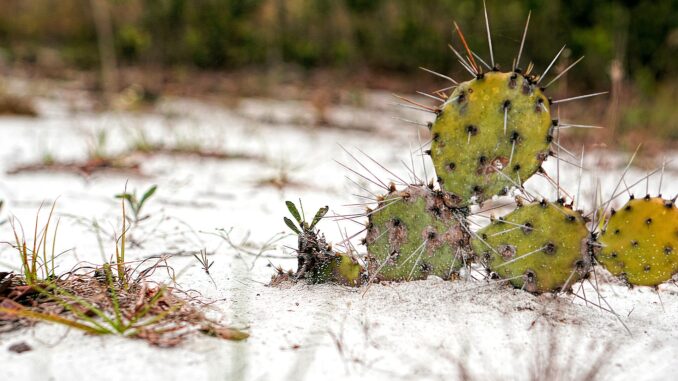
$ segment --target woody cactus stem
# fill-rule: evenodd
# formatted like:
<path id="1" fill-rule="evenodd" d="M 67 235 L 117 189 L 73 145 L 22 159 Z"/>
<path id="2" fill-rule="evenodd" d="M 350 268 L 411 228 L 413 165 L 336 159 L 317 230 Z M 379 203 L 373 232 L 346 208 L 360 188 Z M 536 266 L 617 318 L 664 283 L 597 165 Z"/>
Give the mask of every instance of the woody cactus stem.
<path id="1" fill-rule="evenodd" d="M 332 282 L 352 286 L 360 285 L 364 269 L 350 253 L 339 253 L 334 251 L 331 245 L 327 243 L 325 237 L 315 227 L 328 211 L 328 206 L 319 209 L 310 224 L 305 221 L 305 217 L 299 212 L 294 203 L 287 201 L 286 206 L 298 225 L 288 218 L 284 216 L 284 222 L 298 237 L 298 246 L 297 251 L 298 267 L 294 276 L 295 280 L 305 279 L 311 283 L 321 283 Z"/>

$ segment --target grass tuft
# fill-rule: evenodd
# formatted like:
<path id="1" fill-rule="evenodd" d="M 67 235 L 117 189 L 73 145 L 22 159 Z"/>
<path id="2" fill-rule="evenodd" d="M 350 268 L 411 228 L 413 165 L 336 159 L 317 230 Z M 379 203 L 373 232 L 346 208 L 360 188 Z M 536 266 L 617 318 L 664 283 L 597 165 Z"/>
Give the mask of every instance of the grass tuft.
<path id="1" fill-rule="evenodd" d="M 168 267 L 166 261 L 160 260 L 145 268 L 140 268 L 145 261 L 140 261 L 134 269 L 125 258 L 126 251 L 128 225 L 127 204 L 133 205 L 134 219 L 138 217 L 143 201 L 134 203 L 128 198 L 121 197 L 122 216 L 122 232 L 115 240 L 115 261 L 94 267 L 82 266 L 59 276 L 55 273 L 56 243 L 59 222 L 52 233 L 51 252 L 47 249 L 50 227 L 55 205 L 51 209 L 44 227 L 40 228 L 40 210 L 36 217 L 32 243 L 28 243 L 20 224 L 11 219 L 16 243 L 12 245 L 20 257 L 21 265 L 20 274 L 0 272 L 0 332 L 24 327 L 35 321 L 42 321 L 62 325 L 94 335 L 114 335 L 145 340 L 151 344 L 165 347 L 178 345 L 193 332 L 229 340 L 243 340 L 249 337 L 247 333 L 223 325 L 206 317 L 200 308 L 203 303 L 197 297 L 165 284 L 154 281 L 149 278 L 158 267 Z M 151 197 L 154 191 L 154 186 L 141 197 L 144 201 Z"/>

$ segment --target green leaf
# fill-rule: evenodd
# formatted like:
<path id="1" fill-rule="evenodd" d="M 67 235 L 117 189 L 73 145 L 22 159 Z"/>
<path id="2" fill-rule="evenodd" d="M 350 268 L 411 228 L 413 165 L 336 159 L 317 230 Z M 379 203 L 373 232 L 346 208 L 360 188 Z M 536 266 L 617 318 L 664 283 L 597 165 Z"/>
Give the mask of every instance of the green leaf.
<path id="1" fill-rule="evenodd" d="M 301 234 L 299 230 L 289 218 L 285 217 L 284 216 L 284 221 L 289 228 L 297 234 Z"/>
<path id="2" fill-rule="evenodd" d="M 289 211 L 299 224 L 300 226 L 302 222 L 299 212 L 296 207 L 294 203 L 290 201 L 287 201 L 285 202 Z"/>
<path id="3" fill-rule="evenodd" d="M 146 201 L 155 193 L 157 189 L 157 185 L 153 185 L 146 191 L 140 200 L 138 204 L 139 204 L 139 209 L 141 209 L 141 208 Z"/>
<path id="4" fill-rule="evenodd" d="M 314 217 L 310 226 L 311 229 L 313 229 L 318 222 L 325 216 L 329 209 L 328 206 L 326 206 L 324 207 L 319 209 Z"/>
<path id="5" fill-rule="evenodd" d="M 131 202 L 133 197 L 131 194 L 127 193 L 122 193 L 124 194 L 119 194 L 115 195 L 115 198 L 120 199 L 124 199 Z"/>

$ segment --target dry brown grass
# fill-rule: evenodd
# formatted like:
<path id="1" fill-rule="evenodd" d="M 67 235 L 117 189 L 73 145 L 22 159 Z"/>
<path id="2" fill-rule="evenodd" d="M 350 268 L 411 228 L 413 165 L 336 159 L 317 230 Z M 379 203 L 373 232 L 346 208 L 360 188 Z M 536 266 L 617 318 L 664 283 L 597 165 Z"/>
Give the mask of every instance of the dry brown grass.
<path id="1" fill-rule="evenodd" d="M 135 194 L 126 192 L 119 196 L 122 209 L 122 227 L 120 235 L 115 234 L 115 259 L 101 265 L 82 264 L 67 272 L 59 275 L 55 273 L 55 259 L 59 256 L 55 250 L 59 221 L 50 236 L 50 222 L 54 210 L 53 206 L 44 225 L 39 229 L 40 211 L 36 219 L 32 243 L 26 236 L 20 222 L 10 220 L 14 231 L 15 243 L 3 242 L 13 247 L 22 263 L 20 274 L 0 271 L 0 333 L 28 326 L 38 321 L 48 322 L 62 325 L 94 335 L 114 335 L 145 340 L 154 345 L 166 347 L 178 345 L 192 334 L 199 333 L 231 340 L 242 340 L 248 338 L 248 334 L 226 326 L 206 316 L 203 309 L 208 305 L 197 292 L 186 292 L 176 288 L 176 274 L 168 262 L 169 255 L 154 256 L 143 260 L 127 262 L 125 258 L 128 231 L 127 224 L 126 203 L 131 207 L 136 219 L 142 204 L 156 190 L 153 186 L 138 203 Z M 166 271 L 166 281 L 156 281 L 158 271 Z"/>
<path id="2" fill-rule="evenodd" d="M 144 340 L 154 345 L 168 347 L 179 345 L 192 334 L 200 333 L 231 340 L 241 340 L 248 337 L 246 333 L 224 326 L 207 318 L 202 309 L 206 304 L 200 297 L 165 285 L 148 281 L 147 275 L 164 265 L 155 264 L 144 272 L 126 287 L 107 278 L 103 267 L 74 272 L 54 280 L 45 280 L 29 285 L 18 274 L 0 273 L 0 333 L 29 326 L 38 320 L 62 324 L 92 334 L 116 334 Z"/>

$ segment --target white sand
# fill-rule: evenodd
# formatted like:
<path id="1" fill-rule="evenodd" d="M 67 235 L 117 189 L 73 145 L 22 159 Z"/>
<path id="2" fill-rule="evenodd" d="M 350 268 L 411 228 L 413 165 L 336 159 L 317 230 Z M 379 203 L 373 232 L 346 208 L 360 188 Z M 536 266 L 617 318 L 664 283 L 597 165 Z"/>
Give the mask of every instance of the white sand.
<path id="1" fill-rule="evenodd" d="M 213 251 L 215 288 L 191 256 L 175 257 L 170 263 L 182 273 L 178 281 L 182 288 L 199 290 L 206 297 L 216 299 L 213 314 L 252 334 L 249 340 L 237 343 L 197 336 L 175 349 L 160 349 L 139 341 L 113 337 L 94 337 L 43 323 L 31 329 L 0 335 L 0 380 L 116 380 L 245 379 L 258 380 L 353 379 L 458 379 L 461 363 L 477 379 L 525 379 L 549 359 L 570 374 L 566 380 L 587 372 L 596 362 L 604 367 L 605 379 L 657 380 L 674 378 L 678 368 L 678 287 L 666 285 L 660 291 L 663 308 L 654 289 L 631 289 L 601 281 L 601 292 L 631 331 L 630 336 L 614 315 L 570 297 L 537 296 L 504 287 L 469 281 L 445 282 L 437 279 L 401 284 L 373 285 L 368 292 L 331 285 L 310 286 L 302 284 L 279 288 L 265 286 L 273 271 L 268 259 L 242 256 L 209 232 L 232 228 L 235 240 L 249 233 L 251 242 L 261 243 L 283 230 L 284 200 L 302 198 L 307 214 L 328 203 L 337 214 L 354 210 L 340 205 L 358 201 L 351 193 L 362 193 L 343 178 L 348 173 L 332 161 L 351 162 L 336 144 L 362 149 L 403 177 L 409 176 L 399 160 L 410 160 L 409 151 L 417 148 L 416 128 L 389 119 L 400 110 L 369 112 L 344 107 L 329 113 L 342 126 L 378 126 L 379 134 L 349 130 L 315 129 L 297 126 L 305 105 L 252 99 L 231 110 L 184 100 L 168 102 L 148 114 L 69 112 L 63 101 L 46 100 L 41 103 L 42 118 L 0 118 L 0 197 L 8 201 L 0 221 L 12 212 L 30 231 L 38 206 L 59 196 L 58 213 L 62 220 L 57 248 L 74 250 L 60 258 L 63 271 L 79 261 L 103 261 L 93 230 L 72 216 L 97 220 L 109 233 L 118 226 L 119 206 L 112 196 L 122 190 L 128 175 L 97 174 L 88 180 L 72 174 L 32 173 L 9 176 L 4 171 L 18 164 L 39 160 L 47 152 L 60 159 L 85 158 L 87 137 L 101 127 L 110 131 L 109 150 L 123 150 L 136 130 L 143 129 L 151 138 L 166 141 L 194 140 L 205 146 L 266 156 L 269 162 L 159 157 L 150 159 L 142 165 L 149 178 L 129 177 L 129 188 L 141 190 L 158 183 L 158 193 L 145 210 L 153 216 L 130 234 L 143 239 L 143 247 L 130 250 L 129 259 L 204 248 Z M 618 180 L 627 157 L 599 151 L 587 158 L 582 187 L 583 207 L 590 207 L 597 177 L 608 195 Z M 256 181 L 276 175 L 282 166 L 292 179 L 305 186 L 280 190 L 257 187 Z M 678 162 L 668 167 L 663 180 L 663 194 L 678 193 Z M 561 166 L 561 183 L 576 194 L 578 169 L 565 164 Z M 0 249 L 0 269 L 16 268 L 18 262 L 5 244 Z M 554 192 L 542 179 L 529 180 L 528 188 L 553 198 Z M 340 240 L 336 224 L 327 220 L 319 225 L 332 241 Z M 282 245 L 294 246 L 295 238 L 288 237 L 266 255 L 290 255 Z M 21 354 L 10 353 L 6 347 L 25 340 L 34 350 Z M 12 239 L 8 224 L 0 226 L 0 242 Z M 295 260 L 269 259 L 273 264 L 292 269 Z M 644 175 L 645 170 L 633 168 L 627 177 L 630 183 Z M 368 99 L 381 108 L 388 102 L 379 94 Z M 112 255 L 113 243 L 105 236 L 105 256 Z M 361 228 L 350 222 L 340 224 L 351 233 Z M 660 179 L 656 175 L 648 185 L 655 194 Z M 587 285 L 586 296 L 598 304 L 594 290 Z M 550 159 L 546 170 L 555 174 L 555 161 Z M 646 185 L 643 181 L 634 191 L 643 196 Z M 549 350 L 550 337 L 557 338 L 557 348 Z M 414 111 L 404 116 L 413 119 L 422 117 Z M 80 99 L 67 94 L 60 99 Z M 419 160 L 417 174 L 424 175 Z"/>

